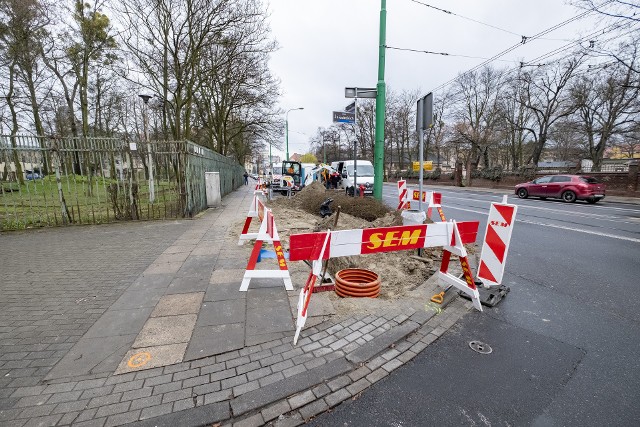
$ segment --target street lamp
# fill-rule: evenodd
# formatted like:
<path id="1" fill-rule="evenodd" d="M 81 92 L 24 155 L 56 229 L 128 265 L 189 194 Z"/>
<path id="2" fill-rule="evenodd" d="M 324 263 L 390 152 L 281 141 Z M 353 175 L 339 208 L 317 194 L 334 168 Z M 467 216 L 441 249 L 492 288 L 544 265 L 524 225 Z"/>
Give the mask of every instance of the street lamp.
<path id="1" fill-rule="evenodd" d="M 143 110 L 143 130 L 145 137 L 145 141 L 147 145 L 148 156 L 149 192 L 149 202 L 153 204 L 155 200 L 155 193 L 153 171 L 153 160 L 150 141 L 149 142 L 148 125 L 148 114 L 147 110 L 149 101 L 152 97 L 151 95 L 143 94 L 138 95 L 143 101 L 144 105 Z"/>
<path id="2" fill-rule="evenodd" d="M 288 137 L 288 115 L 290 111 L 298 110 L 302 110 L 305 108 L 303 107 L 297 107 L 299 108 L 295 108 L 287 110 L 286 114 L 285 127 L 285 132 L 286 152 L 286 159 L 289 160 L 289 156 Z"/>

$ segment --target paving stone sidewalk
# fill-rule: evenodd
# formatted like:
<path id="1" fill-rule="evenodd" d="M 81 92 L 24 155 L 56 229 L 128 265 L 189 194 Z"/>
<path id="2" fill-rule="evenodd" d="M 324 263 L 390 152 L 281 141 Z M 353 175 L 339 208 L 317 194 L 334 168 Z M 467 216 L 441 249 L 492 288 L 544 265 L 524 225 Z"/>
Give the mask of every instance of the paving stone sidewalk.
<path id="1" fill-rule="evenodd" d="M 247 185 L 224 198 L 222 208 L 211 209 L 194 220 L 138 223 L 30 231 L 0 234 L 1 283 L 0 320 L 0 425 L 84 425 L 111 426 L 132 423 L 139 425 L 205 425 L 219 422 L 225 425 L 297 425 L 359 393 L 417 355 L 468 310 L 468 304 L 456 298 L 443 312 L 425 303 L 437 287 L 432 279 L 412 293 L 411 305 L 405 301 L 376 315 L 334 316 L 327 298 L 314 296 L 316 318 L 309 321 L 296 347 L 292 343 L 294 324 L 292 309 L 299 291 L 286 292 L 280 280 L 252 279 L 249 292 L 238 292 L 250 246 L 238 247 L 234 225 L 243 220 L 253 193 Z"/>

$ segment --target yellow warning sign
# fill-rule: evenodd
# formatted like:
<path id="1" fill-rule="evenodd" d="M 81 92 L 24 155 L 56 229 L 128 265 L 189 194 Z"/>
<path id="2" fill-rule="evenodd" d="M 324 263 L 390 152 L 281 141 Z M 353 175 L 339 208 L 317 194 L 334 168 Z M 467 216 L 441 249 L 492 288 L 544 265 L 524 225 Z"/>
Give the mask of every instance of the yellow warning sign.
<path id="1" fill-rule="evenodd" d="M 143 366 L 148 363 L 151 359 L 151 354 L 148 352 L 140 352 L 131 356 L 127 363 L 127 365 L 131 368 L 137 368 Z"/>
<path id="2" fill-rule="evenodd" d="M 432 170 L 433 168 L 433 162 L 431 161 L 424 161 L 423 164 L 423 170 L 428 171 Z M 419 171 L 420 167 L 420 162 L 415 161 L 413 162 L 412 163 L 412 167 L 413 171 Z"/>

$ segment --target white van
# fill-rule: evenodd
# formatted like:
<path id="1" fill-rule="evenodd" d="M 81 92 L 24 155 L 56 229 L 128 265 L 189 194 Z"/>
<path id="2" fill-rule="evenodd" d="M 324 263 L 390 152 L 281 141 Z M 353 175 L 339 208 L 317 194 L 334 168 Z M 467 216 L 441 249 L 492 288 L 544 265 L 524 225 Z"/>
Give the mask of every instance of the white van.
<path id="1" fill-rule="evenodd" d="M 353 194 L 354 188 L 354 172 L 357 172 L 355 186 L 365 185 L 364 195 L 369 195 L 373 194 L 374 176 L 374 168 L 370 161 L 366 160 L 346 160 L 340 161 L 332 162 L 331 167 L 339 172 L 342 179 L 340 182 L 340 188 L 346 189 L 347 194 Z M 355 171 L 354 168 L 354 162 L 355 164 Z"/>

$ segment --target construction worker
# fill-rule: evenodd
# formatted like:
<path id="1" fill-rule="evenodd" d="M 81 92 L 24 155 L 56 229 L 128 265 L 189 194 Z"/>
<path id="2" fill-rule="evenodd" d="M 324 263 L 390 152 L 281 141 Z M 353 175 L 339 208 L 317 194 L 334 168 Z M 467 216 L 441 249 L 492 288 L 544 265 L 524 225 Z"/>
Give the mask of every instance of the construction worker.
<path id="1" fill-rule="evenodd" d="M 324 167 L 321 173 L 322 181 L 325 187 L 325 188 L 329 189 L 331 184 L 330 183 L 330 176 L 328 170 L 325 168 Z"/>

